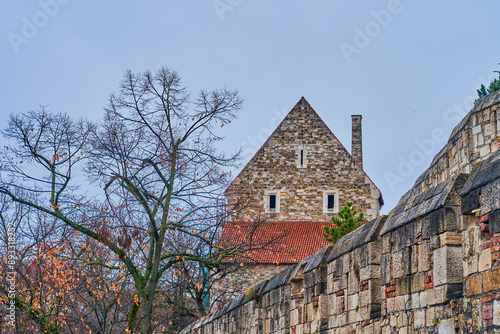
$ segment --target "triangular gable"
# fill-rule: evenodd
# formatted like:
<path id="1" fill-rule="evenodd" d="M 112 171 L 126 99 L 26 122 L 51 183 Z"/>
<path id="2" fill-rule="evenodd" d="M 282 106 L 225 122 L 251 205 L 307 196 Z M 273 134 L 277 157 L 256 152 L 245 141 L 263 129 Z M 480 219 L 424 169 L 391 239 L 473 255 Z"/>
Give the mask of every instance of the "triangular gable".
<path id="1" fill-rule="evenodd" d="M 307 100 L 303 97 L 302 97 L 280 123 L 277 127 L 266 140 L 243 168 L 233 180 L 231 183 L 226 189 L 225 194 L 229 188 L 230 189 L 233 184 L 247 169 L 251 164 L 255 162 L 261 151 L 267 147 L 270 140 L 276 136 L 276 135 L 295 112 L 302 112 L 305 110 L 310 111 L 312 116 L 313 117 L 317 118 L 319 126 L 327 130 L 335 144 L 338 143 L 343 150 L 347 156 L 364 174 L 368 178 L 372 184 L 378 191 L 380 195 L 380 201 L 383 206 L 383 201 L 381 192 L 379 189 L 363 169 L 356 161 L 351 154 L 340 141 L 312 107 Z"/>

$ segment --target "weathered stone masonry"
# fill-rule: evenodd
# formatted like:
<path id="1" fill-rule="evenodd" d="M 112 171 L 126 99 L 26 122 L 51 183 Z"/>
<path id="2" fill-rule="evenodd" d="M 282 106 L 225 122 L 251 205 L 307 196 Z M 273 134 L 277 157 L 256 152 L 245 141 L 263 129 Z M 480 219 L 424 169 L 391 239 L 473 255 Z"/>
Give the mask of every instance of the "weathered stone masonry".
<path id="1" fill-rule="evenodd" d="M 368 219 L 376 218 L 383 203 L 380 191 L 361 168 L 362 161 L 361 136 L 361 116 L 354 116 L 353 125 L 353 157 L 339 141 L 306 100 L 302 98 L 294 107 L 226 190 L 229 207 L 233 207 L 236 201 L 244 199 L 248 205 L 234 216 L 230 217 L 232 221 L 255 221 L 322 222 L 329 221 L 333 213 L 324 213 L 324 191 L 336 191 L 337 210 L 349 201 L 354 201 L 358 210 L 363 212 Z M 279 210 L 273 213 L 264 211 L 266 195 L 270 192 L 276 193 Z"/>
<path id="2" fill-rule="evenodd" d="M 414 187 L 404 195 L 389 215 L 376 218 L 340 240 L 337 245 L 326 247 L 295 265 L 250 289 L 224 308 L 213 312 L 186 329 L 182 333 L 338 333 L 500 333 L 500 160 L 497 110 L 500 105 L 500 91 L 478 101 L 466 118 L 455 128 L 447 145 L 436 157 L 430 167 L 417 181 Z"/>

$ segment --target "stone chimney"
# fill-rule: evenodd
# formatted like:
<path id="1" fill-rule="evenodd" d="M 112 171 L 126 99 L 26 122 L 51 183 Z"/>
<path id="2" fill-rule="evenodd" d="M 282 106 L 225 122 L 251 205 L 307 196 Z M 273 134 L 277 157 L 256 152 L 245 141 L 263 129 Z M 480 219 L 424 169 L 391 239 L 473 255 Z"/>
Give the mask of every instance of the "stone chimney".
<path id="1" fill-rule="evenodd" d="M 362 115 L 352 115 L 352 139 L 351 154 L 361 168 L 363 168 L 362 139 Z"/>

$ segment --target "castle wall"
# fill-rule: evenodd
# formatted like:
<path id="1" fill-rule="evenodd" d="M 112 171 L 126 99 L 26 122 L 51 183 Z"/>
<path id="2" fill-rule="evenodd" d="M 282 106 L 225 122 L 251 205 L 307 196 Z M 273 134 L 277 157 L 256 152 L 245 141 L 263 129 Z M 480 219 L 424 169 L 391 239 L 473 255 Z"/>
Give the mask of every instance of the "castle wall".
<path id="1" fill-rule="evenodd" d="M 497 92 L 476 101 L 475 105 L 465 118 L 454 128 L 447 143 L 435 157 L 430 166 L 417 180 L 413 190 L 415 192 L 421 192 L 441 182 L 458 173 L 471 173 L 476 163 L 485 159 L 489 156 L 497 151 L 499 146 L 500 112 L 500 96 Z"/>
<path id="2" fill-rule="evenodd" d="M 212 313 L 186 329 L 182 333 L 362 333 L 500 333 L 500 160 L 497 110 L 500 103 L 500 91 L 478 101 L 472 111 L 454 130 L 449 142 L 436 157 L 430 167 L 417 181 L 414 187 L 404 195 L 390 214 L 373 220 L 342 238 L 336 245 L 326 247 L 295 265 L 246 291 L 223 309 Z"/>
<path id="3" fill-rule="evenodd" d="M 255 286 L 260 282 L 268 280 L 290 266 L 289 265 L 261 264 L 239 263 L 237 264 L 233 264 L 235 271 L 217 279 L 213 286 L 211 293 L 215 302 L 215 298 L 224 304 L 232 300 L 243 292 Z M 228 270 L 232 271 L 230 266 Z"/>

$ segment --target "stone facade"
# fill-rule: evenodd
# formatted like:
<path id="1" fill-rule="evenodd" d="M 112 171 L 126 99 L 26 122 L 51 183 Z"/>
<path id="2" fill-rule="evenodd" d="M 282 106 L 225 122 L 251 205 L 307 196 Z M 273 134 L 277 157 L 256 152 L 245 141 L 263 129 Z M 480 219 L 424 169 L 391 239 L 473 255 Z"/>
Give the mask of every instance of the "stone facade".
<path id="1" fill-rule="evenodd" d="M 226 190 L 229 207 L 233 207 L 238 199 L 248 204 L 237 215 L 231 216 L 231 220 L 240 221 L 274 221 L 305 222 L 309 221 L 322 222 L 329 221 L 331 216 L 348 201 L 354 201 L 357 211 L 364 212 L 368 220 L 378 216 L 383 201 L 379 190 L 345 148 L 303 97 L 285 118 L 278 127 Z M 357 149 L 357 153 L 361 162 L 361 116 L 357 116 L 355 140 Z M 324 210 L 328 193 L 335 196 L 335 210 Z M 269 195 L 275 195 L 276 209 L 270 210 Z"/>
<path id="2" fill-rule="evenodd" d="M 491 120 L 498 121 L 494 113 L 500 104 L 500 91 L 476 102 L 475 107 L 453 132 L 447 145 L 436 157 L 430 167 L 387 216 L 378 217 L 343 238 L 334 246 L 327 246 L 309 257 L 249 289 L 224 308 L 211 313 L 186 329 L 182 333 L 212 334 L 235 333 L 336 333 L 392 333 L 500 333 L 500 153 L 498 149 L 499 136 L 492 137 Z M 462 158 L 458 161 L 453 161 L 456 154 Z"/>

